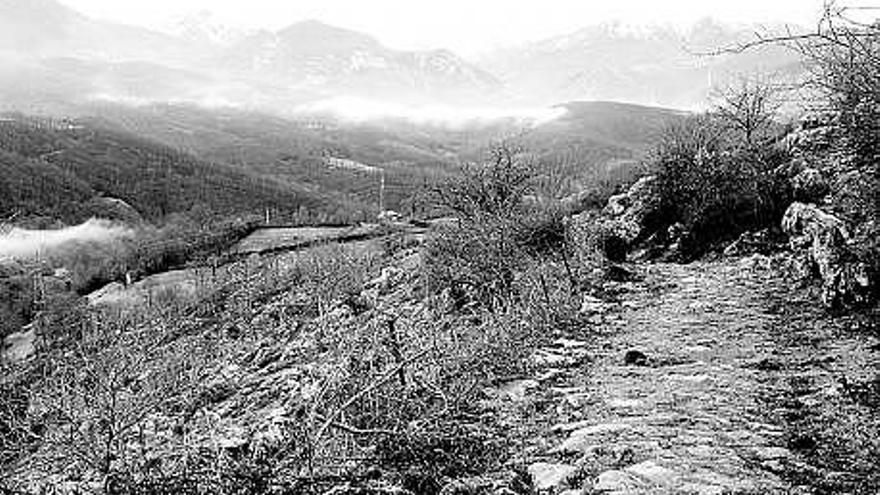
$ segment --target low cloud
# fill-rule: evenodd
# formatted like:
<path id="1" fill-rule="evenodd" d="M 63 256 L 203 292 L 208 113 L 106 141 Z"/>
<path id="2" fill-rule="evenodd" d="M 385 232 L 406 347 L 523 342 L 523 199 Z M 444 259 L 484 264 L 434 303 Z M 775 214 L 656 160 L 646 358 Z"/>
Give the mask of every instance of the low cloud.
<path id="1" fill-rule="evenodd" d="M 460 126 L 504 120 L 515 120 L 525 124 L 537 125 L 554 120 L 563 116 L 568 111 L 561 107 L 514 108 L 437 105 L 408 105 L 351 97 L 335 97 L 301 105 L 295 108 L 292 113 L 302 115 L 328 115 L 341 119 L 356 122 L 364 122 L 385 119 L 399 119 L 421 124 L 431 124 L 453 126 Z"/>
<path id="2" fill-rule="evenodd" d="M 129 229 L 105 220 L 92 219 L 80 225 L 54 230 L 31 230 L 15 228 L 4 234 L 0 234 L 0 257 L 28 260 L 48 256 L 63 254 L 64 250 L 83 243 L 109 244 L 118 240 L 132 236 L 133 232 Z"/>

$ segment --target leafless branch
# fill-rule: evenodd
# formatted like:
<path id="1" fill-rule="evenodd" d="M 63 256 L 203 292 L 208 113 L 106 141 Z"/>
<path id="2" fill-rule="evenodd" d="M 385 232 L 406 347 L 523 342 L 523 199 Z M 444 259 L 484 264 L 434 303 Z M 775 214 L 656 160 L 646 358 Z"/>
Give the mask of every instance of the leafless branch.
<path id="1" fill-rule="evenodd" d="M 344 411 L 368 393 L 384 384 L 397 375 L 398 371 L 426 355 L 430 350 L 423 350 L 407 359 L 389 370 L 375 381 L 355 394 L 329 415 L 314 437 L 313 442 L 319 444 L 325 433 L 333 424 Z"/>

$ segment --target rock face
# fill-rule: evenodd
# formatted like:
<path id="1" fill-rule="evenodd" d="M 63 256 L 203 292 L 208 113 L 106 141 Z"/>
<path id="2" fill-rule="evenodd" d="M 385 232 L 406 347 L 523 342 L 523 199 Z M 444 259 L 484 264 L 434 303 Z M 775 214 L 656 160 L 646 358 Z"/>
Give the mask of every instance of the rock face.
<path id="1" fill-rule="evenodd" d="M 18 332 L 30 321 L 33 296 L 33 284 L 31 278 L 25 275 L 20 275 L 5 277 L 0 274 L 0 339 L 7 335 Z"/>
<path id="2" fill-rule="evenodd" d="M 850 237 L 844 222 L 813 205 L 795 202 L 791 205 L 784 216 L 782 225 L 784 232 L 790 236 L 790 243 L 793 250 L 805 258 L 807 262 L 822 279 L 822 301 L 828 308 L 849 304 L 863 302 L 869 295 L 871 282 L 867 266 L 858 262 L 849 245 Z"/>
<path id="3" fill-rule="evenodd" d="M 835 124 L 839 117 L 832 113 L 826 113 L 822 114 L 815 114 L 804 117 L 799 124 L 798 128 L 784 139 L 783 143 L 788 151 L 794 155 L 798 155 L 828 148 L 834 140 L 834 132 Z"/>
<path id="4" fill-rule="evenodd" d="M 612 233 L 618 236 L 627 243 L 632 243 L 642 235 L 646 220 L 656 210 L 658 197 L 656 193 L 657 178 L 653 175 L 642 178 L 633 185 L 626 194 L 611 197 L 603 213 L 610 218 L 607 225 Z"/>
<path id="5" fill-rule="evenodd" d="M 138 225 L 144 222 L 142 215 L 133 207 L 122 199 L 107 197 L 99 197 L 91 200 L 88 204 L 88 208 L 91 214 L 98 218 L 122 221 L 123 222 L 130 225 Z"/>
<path id="6" fill-rule="evenodd" d="M 585 235 L 581 241 L 594 247 L 613 263 L 621 263 L 625 261 L 630 250 L 647 237 L 651 217 L 655 215 L 660 205 L 660 199 L 657 189 L 657 179 L 654 175 L 641 178 L 625 193 L 613 196 L 609 199 L 601 213 L 594 210 L 586 210 L 572 217 L 575 225 L 582 225 Z M 564 211 L 574 211 L 568 207 Z"/>

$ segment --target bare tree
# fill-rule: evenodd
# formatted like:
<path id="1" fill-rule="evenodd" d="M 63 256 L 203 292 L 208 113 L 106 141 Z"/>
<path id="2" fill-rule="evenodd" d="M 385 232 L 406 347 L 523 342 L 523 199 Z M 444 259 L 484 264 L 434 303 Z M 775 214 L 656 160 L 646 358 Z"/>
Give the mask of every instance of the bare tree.
<path id="1" fill-rule="evenodd" d="M 757 32 L 754 40 L 719 50 L 715 53 L 738 53 L 761 46 L 778 45 L 788 47 L 800 55 L 807 74 L 801 86 L 812 90 L 821 97 L 827 108 L 840 114 L 841 124 L 846 131 L 864 135 L 865 130 L 880 133 L 876 117 L 880 115 L 880 21 L 876 17 L 880 12 L 880 6 L 845 4 L 838 0 L 826 0 L 820 17 L 814 30 L 803 32 L 796 32 L 790 29 L 779 35 L 768 35 Z M 877 145 L 877 134 L 858 140 L 863 145 L 868 143 Z M 870 152 L 872 159 L 877 150 L 857 149 L 853 151 Z"/>
<path id="2" fill-rule="evenodd" d="M 762 78 L 742 76 L 735 82 L 728 86 L 717 91 L 716 96 L 715 112 L 725 123 L 742 136 L 743 141 L 747 146 L 751 146 L 771 128 L 778 115 L 781 106 L 780 89 L 767 80 Z"/>
<path id="3" fill-rule="evenodd" d="M 536 171 L 532 165 L 522 159 L 523 149 L 505 144 L 492 148 L 488 163 L 477 165 L 471 164 L 466 166 L 461 176 L 434 187 L 430 193 L 434 207 L 465 220 L 472 220 L 482 215 L 508 215 L 521 206 L 523 198 L 530 190 Z"/>

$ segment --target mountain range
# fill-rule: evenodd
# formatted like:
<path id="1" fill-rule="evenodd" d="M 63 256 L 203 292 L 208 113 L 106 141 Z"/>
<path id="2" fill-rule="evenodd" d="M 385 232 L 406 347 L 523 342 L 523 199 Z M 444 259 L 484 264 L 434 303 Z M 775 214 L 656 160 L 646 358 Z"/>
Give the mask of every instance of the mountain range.
<path id="1" fill-rule="evenodd" d="M 684 32 L 667 26 L 636 29 L 620 24 L 607 24 L 588 27 L 571 34 L 552 38 L 488 54 L 480 60 L 481 65 L 501 79 L 514 101 L 530 104 L 543 104 L 550 101 L 608 100 L 687 109 L 699 108 L 705 105 L 714 86 L 727 84 L 731 78 L 758 73 L 787 77 L 800 72 L 800 66 L 792 52 L 781 47 L 765 46 L 741 54 L 709 55 L 709 53 L 735 46 L 740 41 L 752 39 L 758 28 L 746 26 L 736 27 L 724 25 L 710 19 L 704 19 Z"/>
<path id="2" fill-rule="evenodd" d="M 726 26 L 707 20 L 684 32 L 665 27 L 636 31 L 614 24 L 589 27 L 571 34 L 494 52 L 471 62 L 447 50 L 403 51 L 386 47 L 372 36 L 314 21 L 299 22 L 277 31 L 237 32 L 214 23 L 208 15 L 196 15 L 184 20 L 172 34 L 92 19 L 53 0 L 0 0 L 0 110 L 49 111 L 73 102 L 112 101 L 138 105 L 170 102 L 253 109 L 288 115 L 310 103 L 344 97 L 412 106 L 431 105 L 498 107 L 545 106 L 577 100 L 608 100 L 691 109 L 705 104 L 709 88 L 731 74 L 757 70 L 789 73 L 799 70 L 793 56 L 777 48 L 737 56 L 699 57 L 691 52 L 725 46 L 752 33 L 751 28 Z"/>

